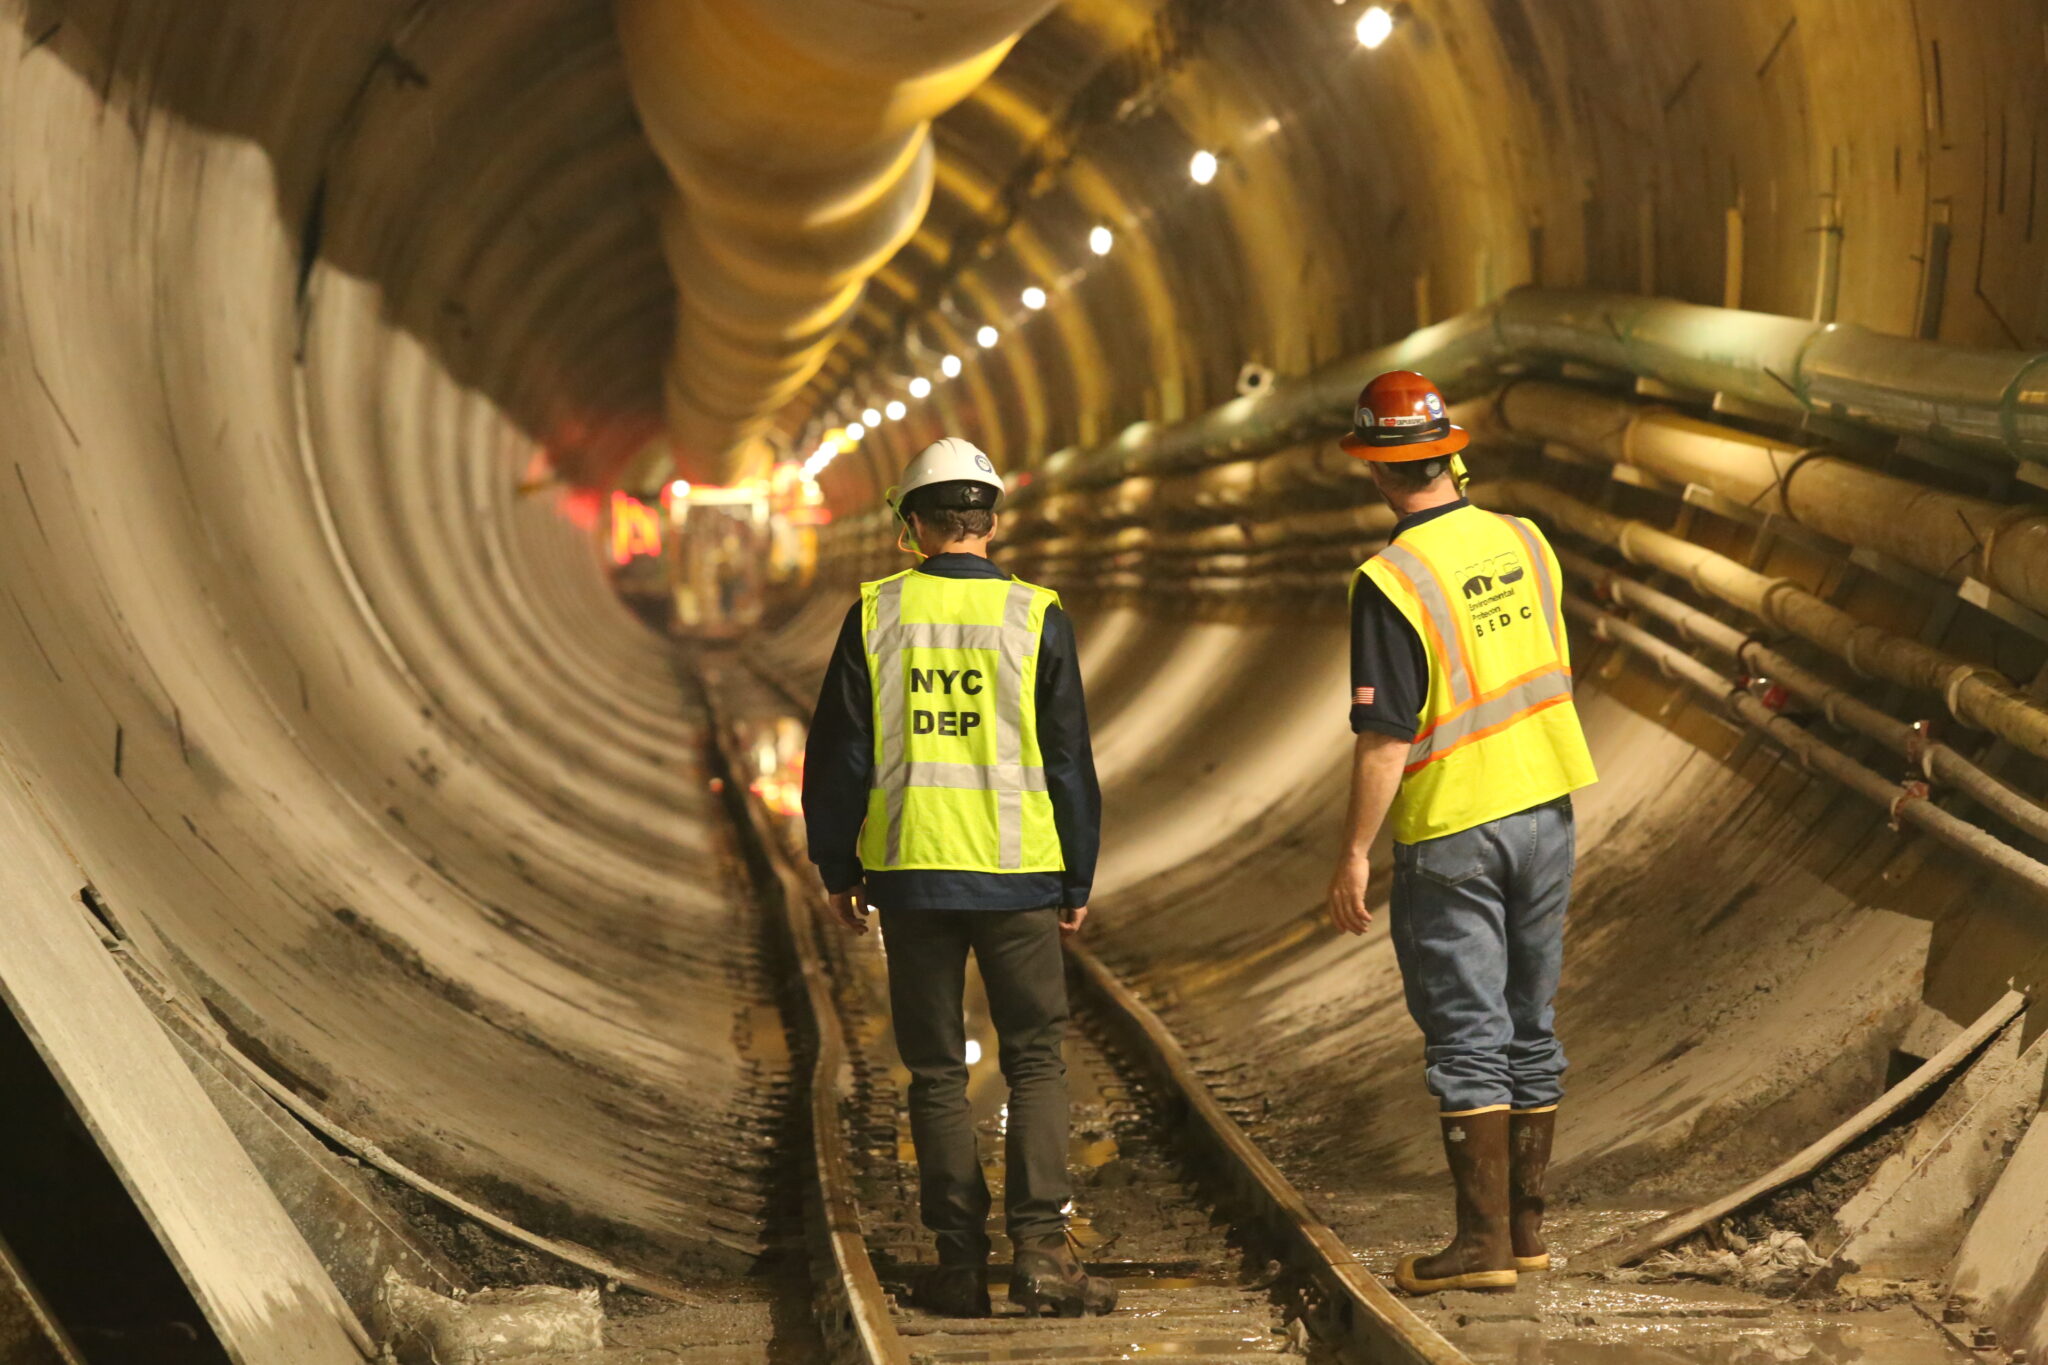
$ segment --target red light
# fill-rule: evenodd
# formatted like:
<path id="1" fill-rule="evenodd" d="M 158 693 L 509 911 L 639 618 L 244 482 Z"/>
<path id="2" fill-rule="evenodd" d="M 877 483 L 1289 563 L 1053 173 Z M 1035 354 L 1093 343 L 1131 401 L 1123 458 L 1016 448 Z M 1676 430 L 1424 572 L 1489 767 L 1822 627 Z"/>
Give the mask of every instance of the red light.
<path id="1" fill-rule="evenodd" d="M 576 489 L 565 492 L 559 502 L 560 513 L 572 524 L 585 531 L 595 531 L 603 509 L 600 496 L 596 491 L 588 489 Z"/>

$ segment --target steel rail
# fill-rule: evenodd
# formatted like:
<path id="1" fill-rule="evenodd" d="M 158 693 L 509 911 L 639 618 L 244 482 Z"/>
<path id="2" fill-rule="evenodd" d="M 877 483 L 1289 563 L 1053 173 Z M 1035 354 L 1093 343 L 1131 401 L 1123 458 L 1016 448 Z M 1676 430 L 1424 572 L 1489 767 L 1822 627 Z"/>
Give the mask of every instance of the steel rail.
<path id="1" fill-rule="evenodd" d="M 1203 1150 L 1248 1218 L 1243 1220 L 1263 1231 L 1300 1277 L 1302 1315 L 1314 1334 L 1347 1359 L 1379 1365 L 1472 1365 L 1468 1359 L 1379 1282 L 1217 1100 L 1173 1032 L 1118 975 L 1088 948 L 1071 939 L 1064 944 L 1078 979 L 1101 1020 L 1188 1121 L 1183 1131 Z M 749 672 L 808 721 L 810 709 L 781 678 L 749 659 Z M 807 878 L 793 886 L 793 899 L 816 898 Z M 787 859 L 777 858 L 779 874 L 788 879 Z"/>
<path id="2" fill-rule="evenodd" d="M 811 1242 L 816 1313 L 836 1365 L 911 1365 L 911 1356 L 891 1317 L 889 1297 L 878 1278 L 864 1240 L 849 1154 L 854 1145 L 843 1118 L 849 1052 L 829 982 L 829 970 L 812 935 L 811 915 L 817 898 L 811 884 L 794 869 L 775 834 L 767 809 L 739 776 L 744 770 L 738 736 L 716 707 L 716 688 L 701 674 L 694 680 L 711 723 L 713 768 L 759 894 L 768 902 L 796 969 L 798 990 L 792 992 L 810 1049 L 807 1090 L 811 1159 L 806 1168 L 807 1236 Z"/>
<path id="3" fill-rule="evenodd" d="M 1239 1201 L 1286 1256 L 1286 1263 L 1302 1277 L 1304 1314 L 1315 1334 L 1348 1357 L 1381 1365 L 1470 1365 L 1467 1358 L 1381 1284 L 1220 1104 L 1169 1027 L 1089 948 L 1071 940 L 1065 946 L 1081 983 L 1115 1038 L 1153 1075 L 1188 1122 L 1182 1131 L 1207 1152 Z"/>

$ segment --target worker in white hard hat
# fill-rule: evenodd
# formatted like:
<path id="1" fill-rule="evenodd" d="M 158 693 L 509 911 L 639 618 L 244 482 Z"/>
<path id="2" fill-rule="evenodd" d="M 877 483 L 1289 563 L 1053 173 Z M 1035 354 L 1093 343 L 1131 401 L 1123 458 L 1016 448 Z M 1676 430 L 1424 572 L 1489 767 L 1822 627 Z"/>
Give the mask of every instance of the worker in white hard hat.
<path id="1" fill-rule="evenodd" d="M 908 1098 L 924 1222 L 936 1237 L 938 1265 L 917 1293 L 923 1305 L 949 1315 L 988 1316 L 989 1198 L 968 1105 L 964 1000 L 966 960 L 973 954 L 985 984 L 1009 1095 L 1005 1151 L 1007 1232 L 1015 1250 L 1009 1297 L 1028 1311 L 1070 1316 L 1113 1309 L 1115 1287 L 1085 1273 L 1068 1240 L 1068 1099 L 1062 1050 L 1068 1017 L 1061 938 L 1085 922 L 1098 843 L 1100 804 L 1072 628 L 1054 592 L 1014 579 L 988 558 L 1004 486 L 988 456 L 964 439 L 942 438 L 912 460 L 890 501 L 921 563 L 863 588 L 846 619 L 817 704 L 804 762 L 803 803 L 810 850 L 837 916 L 851 932 L 866 933 L 870 908 L 881 912 L 897 1050 L 912 1077 Z"/>

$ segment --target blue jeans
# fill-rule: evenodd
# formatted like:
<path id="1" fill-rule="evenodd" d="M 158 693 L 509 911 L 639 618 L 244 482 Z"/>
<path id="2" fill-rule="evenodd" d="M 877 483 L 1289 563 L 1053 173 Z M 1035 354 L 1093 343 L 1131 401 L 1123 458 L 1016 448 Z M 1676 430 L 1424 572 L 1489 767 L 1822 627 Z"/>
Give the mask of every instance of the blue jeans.
<path id="1" fill-rule="evenodd" d="M 1390 926 L 1409 1012 L 1424 1034 L 1427 1083 L 1446 1114 L 1502 1107 L 1524 1110 L 1556 1104 L 1567 1060 L 1554 1032 L 1554 998 L 1560 975 L 1563 935 L 1575 860 L 1573 815 L 1568 799 L 1546 804 L 1451 835 L 1396 847 Z"/>

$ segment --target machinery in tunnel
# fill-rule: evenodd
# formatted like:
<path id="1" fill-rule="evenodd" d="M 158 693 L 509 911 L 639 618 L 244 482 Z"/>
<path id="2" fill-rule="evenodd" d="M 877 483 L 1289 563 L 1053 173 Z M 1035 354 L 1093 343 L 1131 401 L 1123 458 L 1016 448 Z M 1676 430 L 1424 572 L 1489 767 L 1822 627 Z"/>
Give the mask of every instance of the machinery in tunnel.
<path id="1" fill-rule="evenodd" d="M 1098 1112 L 1085 1197 L 1097 1258 L 1162 1303 L 1153 1351 L 1487 1360 L 2021 1360 L 2048 1350 L 2048 1050 L 2036 1001 L 2048 962 L 2048 241 L 2037 225 L 2048 80 L 2041 14 L 2019 0 L 1406 0 L 987 0 L 948 6 L 755 0 L 382 0 L 308 8 L 242 0 L 0 0 L 0 661 L 0 1080 L 14 1097 L 0 1160 L 0 1359 L 369 1360 L 406 1331 L 395 1302 L 549 1309 L 602 1333 L 577 1360 L 1096 1359 L 1097 1337 L 962 1342 L 879 1298 L 905 1249 L 892 1057 L 878 1035 L 872 959 L 816 933 L 792 756 L 855 585 L 910 567 L 882 498 L 912 454 L 943 434 L 973 440 L 1007 482 L 997 559 L 1060 594 L 1077 630 L 1106 808 L 1103 860 L 1075 989 L 1093 1013 L 1071 1061 Z M 1554 1170 L 1563 1273 L 1492 1303 L 1394 1299 L 1377 1281 L 1438 1231 L 1445 1197 L 1415 1033 L 1386 939 L 1342 939 L 1321 916 L 1345 790 L 1345 584 L 1394 523 L 1338 436 L 1362 381 L 1391 367 L 1427 372 L 1474 435 L 1472 499 L 1534 520 L 1560 552 L 1581 710 L 1601 780 L 1577 798 L 1580 855 L 1558 1019 L 1573 1063 Z M 1175 1183 L 1182 1139 L 1259 1177 Z M 1297 1215 L 1265 1278 L 1264 1228 Z"/>

